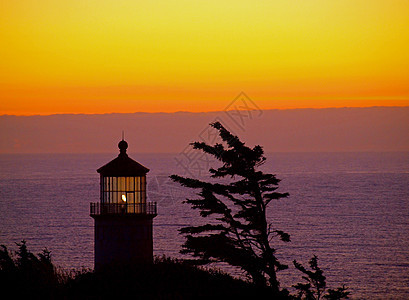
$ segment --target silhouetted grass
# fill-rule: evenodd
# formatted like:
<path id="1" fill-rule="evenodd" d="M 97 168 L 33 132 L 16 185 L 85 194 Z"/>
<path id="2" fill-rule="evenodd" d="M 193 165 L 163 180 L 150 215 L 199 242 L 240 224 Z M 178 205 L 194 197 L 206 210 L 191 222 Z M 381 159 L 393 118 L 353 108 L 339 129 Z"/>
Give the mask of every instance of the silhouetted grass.
<path id="1" fill-rule="evenodd" d="M 154 265 L 117 266 L 105 269 L 98 272 L 86 272 L 80 273 L 68 280 L 63 287 L 62 294 L 65 299 L 98 299 L 127 298 L 132 297 L 138 299 L 218 299 L 227 298 L 246 299 L 255 297 L 260 299 L 268 297 L 270 290 L 257 288 L 253 285 L 245 281 L 233 278 L 229 275 L 216 270 L 205 270 L 191 265 L 185 262 L 163 257 L 155 260 Z"/>
<path id="2" fill-rule="evenodd" d="M 202 269 L 187 262 L 164 257 L 155 259 L 154 264 L 144 265 L 112 266 L 96 272 L 88 269 L 69 271 L 57 268 L 52 264 L 50 253 L 46 250 L 37 255 L 32 254 L 27 248 L 24 240 L 19 246 L 19 251 L 11 252 L 4 246 L 0 249 L 0 299 L 11 294 L 13 298 L 38 299 L 182 299 L 228 299 L 232 298 L 239 299 L 259 299 L 268 298 L 271 290 L 259 288 L 245 281 L 233 278 L 229 275 L 214 269 Z"/>

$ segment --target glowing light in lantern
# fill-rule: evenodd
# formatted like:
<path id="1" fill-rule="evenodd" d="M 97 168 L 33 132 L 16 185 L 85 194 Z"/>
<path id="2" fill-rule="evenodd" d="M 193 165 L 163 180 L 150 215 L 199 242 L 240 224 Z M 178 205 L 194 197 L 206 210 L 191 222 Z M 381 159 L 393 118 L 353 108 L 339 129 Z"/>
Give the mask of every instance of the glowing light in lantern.
<path id="1" fill-rule="evenodd" d="M 122 197 L 122 199 L 125 203 L 126 201 L 126 195 L 123 194 Z"/>

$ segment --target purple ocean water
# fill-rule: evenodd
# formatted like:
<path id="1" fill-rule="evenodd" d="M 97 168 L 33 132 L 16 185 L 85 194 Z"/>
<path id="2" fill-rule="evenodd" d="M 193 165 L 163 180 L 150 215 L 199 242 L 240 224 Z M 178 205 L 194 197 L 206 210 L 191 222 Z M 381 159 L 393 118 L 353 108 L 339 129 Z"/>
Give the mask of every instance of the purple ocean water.
<path id="1" fill-rule="evenodd" d="M 300 281 L 300 275 L 291 264 L 294 259 L 306 265 L 313 253 L 318 256 L 330 287 L 337 287 L 343 283 L 349 286 L 353 299 L 409 299 L 409 153 L 269 153 L 263 170 L 275 174 L 282 180 L 279 191 L 291 193 L 289 198 L 271 204 L 269 219 L 278 228 L 290 233 L 292 242 L 287 244 L 275 242 L 280 260 L 291 267 L 278 274 L 283 288 Z M 115 157 L 114 153 L 110 155 L 103 154 L 0 155 L 0 243 L 16 250 L 15 243 L 25 239 L 29 248 L 36 253 L 45 247 L 51 250 L 55 264 L 65 268 L 93 267 L 93 220 L 89 215 L 89 203 L 99 201 L 99 177 L 95 170 Z M 181 257 L 179 251 L 184 239 L 177 232 L 182 226 L 201 223 L 201 217 L 186 204 L 182 204 L 183 199 L 191 195 L 191 191 L 180 188 L 169 181 L 167 176 L 171 174 L 190 175 L 185 172 L 193 172 L 198 176 L 204 176 L 206 168 L 214 162 L 203 161 L 193 169 L 177 162 L 178 154 L 130 154 L 131 157 L 151 169 L 148 175 L 148 199 L 157 202 L 159 215 L 154 219 L 154 254 Z M 237 271 L 231 270 L 237 276 Z"/>

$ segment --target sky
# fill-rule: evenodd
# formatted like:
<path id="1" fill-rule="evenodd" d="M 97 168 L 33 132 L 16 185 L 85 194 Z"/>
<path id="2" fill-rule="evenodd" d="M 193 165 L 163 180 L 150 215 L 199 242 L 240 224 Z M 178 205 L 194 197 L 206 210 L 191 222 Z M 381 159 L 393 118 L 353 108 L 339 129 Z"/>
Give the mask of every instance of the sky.
<path id="1" fill-rule="evenodd" d="M 154 1 L 114 0 L 0 0 L 0 114 L 26 115 L 64 113 L 79 113 L 209 111 L 223 110 L 242 90 L 263 109 L 284 108 L 364 106 L 409 106 L 409 1 L 389 0 L 281 0 L 158 0 Z"/>

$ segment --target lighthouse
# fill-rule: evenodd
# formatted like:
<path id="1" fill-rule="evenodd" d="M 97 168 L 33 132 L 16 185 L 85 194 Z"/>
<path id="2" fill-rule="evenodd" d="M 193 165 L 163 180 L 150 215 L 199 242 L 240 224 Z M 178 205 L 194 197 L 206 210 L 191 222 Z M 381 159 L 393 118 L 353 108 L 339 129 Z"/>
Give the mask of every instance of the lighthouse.
<path id="1" fill-rule="evenodd" d="M 153 219 L 157 214 L 156 203 L 147 201 L 146 192 L 146 175 L 150 170 L 129 157 L 127 153 L 128 143 L 122 139 L 119 143 L 119 156 L 97 170 L 100 175 L 100 202 L 90 204 L 90 215 L 94 220 L 94 255 L 95 271 L 110 266 L 153 263 Z"/>

